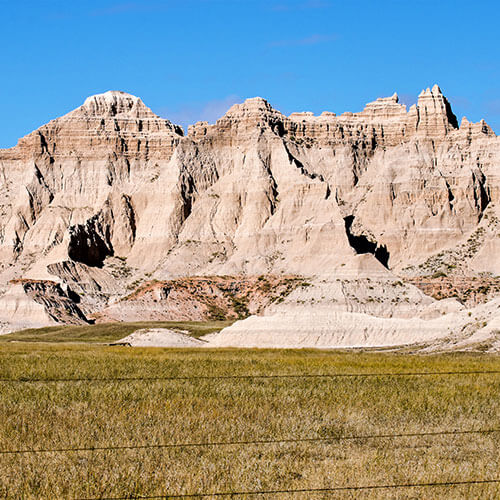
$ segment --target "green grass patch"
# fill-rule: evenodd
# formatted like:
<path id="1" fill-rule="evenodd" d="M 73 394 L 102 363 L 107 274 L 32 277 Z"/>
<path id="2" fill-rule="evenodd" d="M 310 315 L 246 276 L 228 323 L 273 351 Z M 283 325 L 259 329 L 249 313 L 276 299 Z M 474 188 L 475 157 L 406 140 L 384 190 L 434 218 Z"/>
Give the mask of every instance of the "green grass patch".
<path id="1" fill-rule="evenodd" d="M 20 341 L 25 342 L 74 342 L 97 343 L 107 343 L 114 342 L 123 338 L 137 330 L 144 328 L 166 328 L 187 331 L 192 336 L 198 338 L 204 335 L 219 331 L 235 321 L 227 320 L 225 321 L 206 321 L 202 322 L 188 321 L 173 322 L 175 321 L 151 322 L 108 323 L 93 325 L 69 326 L 58 326 L 24 330 L 5 335 L 0 335 L 0 342 Z"/>

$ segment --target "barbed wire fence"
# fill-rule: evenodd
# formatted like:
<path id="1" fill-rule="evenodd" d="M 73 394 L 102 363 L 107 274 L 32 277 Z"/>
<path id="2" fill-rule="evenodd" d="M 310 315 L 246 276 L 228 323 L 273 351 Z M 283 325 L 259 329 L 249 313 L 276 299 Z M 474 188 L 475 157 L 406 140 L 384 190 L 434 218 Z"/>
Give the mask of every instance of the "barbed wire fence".
<path id="1" fill-rule="evenodd" d="M 116 452 L 131 450 L 214 447 L 256 445 L 260 446 L 276 444 L 307 443 L 332 443 L 344 441 L 446 436 L 500 433 L 500 428 L 491 429 L 445 430 L 423 432 L 312 437 L 292 438 L 194 442 L 170 443 L 153 443 L 101 446 L 65 446 L 56 448 L 0 449 L 0 455 L 18 455 L 51 453 Z M 500 370 L 475 370 L 469 371 L 390 372 L 313 374 L 255 374 L 233 375 L 189 376 L 120 377 L 96 378 L 92 377 L 58 378 L 0 378 L 0 383 L 28 384 L 33 383 L 102 383 L 179 381 L 275 379 L 316 379 L 398 377 L 480 376 L 496 375 L 500 374 Z M 200 492 L 186 494 L 134 495 L 111 497 L 95 497 L 79 498 L 74 500 L 99 500 L 166 499 L 255 496 L 307 493 L 333 493 L 338 492 L 401 489 L 457 487 L 484 485 L 500 485 L 500 477 L 481 480 L 474 480 L 410 483 L 359 485 L 348 485 L 317 488 L 279 489 L 236 491 Z"/>
<path id="2" fill-rule="evenodd" d="M 416 483 L 385 484 L 383 485 L 364 485 L 342 486 L 319 488 L 285 489 L 265 490 L 232 491 L 204 493 L 180 494 L 168 494 L 148 496 L 106 497 L 95 497 L 79 498 L 74 500 L 101 500 L 162 499 L 198 498 L 215 497 L 263 496 L 267 495 L 309 493 L 333 493 L 337 492 L 379 490 L 427 488 L 434 487 L 450 487 L 495 484 L 500 484 L 500 479 L 485 480 L 452 481 L 438 482 Z"/>
<path id="3" fill-rule="evenodd" d="M 82 382 L 124 382 L 147 381 L 191 381 L 214 380 L 273 379 L 309 379 L 362 378 L 395 377 L 444 376 L 451 376 L 496 375 L 500 374 L 500 370 L 479 370 L 475 371 L 442 371 L 420 372 L 402 372 L 342 373 L 320 374 L 271 374 L 214 375 L 204 376 L 164 376 L 118 377 L 86 377 L 64 378 L 0 378 L 0 383 L 59 383 Z"/>

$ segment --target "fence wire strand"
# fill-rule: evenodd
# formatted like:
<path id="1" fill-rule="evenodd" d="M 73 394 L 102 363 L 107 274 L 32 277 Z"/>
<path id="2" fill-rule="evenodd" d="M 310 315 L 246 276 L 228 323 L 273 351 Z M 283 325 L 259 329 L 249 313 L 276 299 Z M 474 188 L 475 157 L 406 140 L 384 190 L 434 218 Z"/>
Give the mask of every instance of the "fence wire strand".
<path id="1" fill-rule="evenodd" d="M 143 377 L 104 377 L 100 378 L 90 377 L 68 378 L 55 378 L 51 379 L 43 378 L 21 378 L 17 379 L 9 378 L 0 378 L 0 382 L 5 383 L 58 383 L 81 382 L 123 382 L 148 381 L 152 382 L 159 381 L 192 381 L 215 380 L 276 379 L 299 379 L 322 378 L 326 379 L 331 378 L 356 378 L 389 377 L 407 377 L 430 376 L 451 376 L 462 375 L 466 376 L 475 375 L 493 375 L 500 374 L 500 370 L 483 370 L 481 371 L 446 371 L 424 372 L 392 372 L 370 373 L 344 373 L 322 374 L 277 374 L 273 375 L 265 374 L 219 375 L 199 376 L 165 376 Z"/>
<path id="2" fill-rule="evenodd" d="M 412 483 L 373 485 L 333 486 L 334 487 L 316 488 L 283 489 L 244 491 L 200 493 L 184 494 L 167 494 L 148 496 L 135 495 L 123 497 L 97 497 L 79 498 L 74 500 L 126 500 L 137 499 L 137 500 L 194 498 L 215 497 L 220 497 L 253 496 L 257 496 L 275 494 L 318 493 L 330 493 L 346 491 L 378 490 L 387 489 L 398 489 L 438 487 L 464 486 L 494 484 L 500 484 L 500 479 L 489 479 L 487 480 L 448 481 L 440 482 Z"/>
<path id="3" fill-rule="evenodd" d="M 485 429 L 483 430 L 452 430 L 412 433 L 379 434 L 363 435 L 354 435 L 322 437 L 277 439 L 244 440 L 201 442 L 169 443 L 126 445 L 102 446 L 70 447 L 35 449 L 20 449 L 14 450 L 0 449 L 0 455 L 11 455 L 53 453 L 82 452 L 119 451 L 124 450 L 190 448 L 253 445 L 283 444 L 304 443 L 329 443 L 345 441 L 404 438 L 415 437 L 428 437 L 458 435 L 483 434 L 487 434 L 500 433 L 500 429 Z"/>

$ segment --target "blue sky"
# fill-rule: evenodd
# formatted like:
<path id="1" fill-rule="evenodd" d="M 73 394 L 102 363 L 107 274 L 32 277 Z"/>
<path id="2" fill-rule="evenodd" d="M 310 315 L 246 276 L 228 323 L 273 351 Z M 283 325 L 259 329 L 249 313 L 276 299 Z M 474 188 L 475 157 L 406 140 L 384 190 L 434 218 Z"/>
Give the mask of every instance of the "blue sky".
<path id="1" fill-rule="evenodd" d="M 267 98 L 274 107 L 287 114 L 296 111 L 360 111 L 370 100 L 397 92 L 405 103 L 413 103 L 422 88 L 438 83 L 450 100 L 459 120 L 464 115 L 475 122 L 483 118 L 500 134 L 500 62 L 499 31 L 500 7 L 497 1 L 427 0 L 212 0 L 75 1 L 62 0 L 14 1 L 0 0 L 0 69 L 0 147 L 13 147 L 19 138 L 46 122 L 81 105 L 87 96 L 109 90 L 121 90 L 137 95 L 158 114 L 184 126 L 199 119 L 216 120 L 233 103 L 257 95 Z"/>

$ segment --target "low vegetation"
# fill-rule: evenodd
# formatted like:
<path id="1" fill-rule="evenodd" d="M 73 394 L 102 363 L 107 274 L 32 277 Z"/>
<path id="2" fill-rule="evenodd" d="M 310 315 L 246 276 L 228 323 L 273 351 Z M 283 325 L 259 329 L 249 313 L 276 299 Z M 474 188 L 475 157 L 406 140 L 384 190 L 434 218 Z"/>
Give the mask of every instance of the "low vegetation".
<path id="1" fill-rule="evenodd" d="M 500 278 L 488 276 L 467 277 L 459 276 L 453 276 L 449 277 L 440 271 L 431 276 L 424 276 L 408 278 L 405 281 L 418 287 L 425 293 L 438 300 L 449 298 L 455 298 L 465 305 L 471 307 L 490 300 L 500 293 Z"/>
<path id="2" fill-rule="evenodd" d="M 180 331 L 186 331 L 192 336 L 198 338 L 204 335 L 218 331 L 234 322 L 234 320 L 226 320 L 222 321 L 207 321 L 203 322 L 189 321 L 137 322 L 109 323 L 93 325 L 73 326 L 57 326 L 24 330 L 5 335 L 0 335 L 0 342 L 20 341 L 25 342 L 75 342 L 98 343 L 108 343 L 117 341 L 139 329 L 146 328 L 167 328 Z"/>
<path id="3" fill-rule="evenodd" d="M 478 227 L 469 237 L 465 242 L 451 249 L 441 251 L 431 256 L 424 262 L 417 266 L 411 265 L 403 269 L 403 272 L 409 276 L 421 276 L 430 275 L 434 277 L 454 275 L 460 276 L 464 267 L 473 258 L 474 258 L 484 243 L 487 232 L 484 227 Z M 497 217 L 492 216 L 489 221 L 488 226 L 491 230 L 495 228 L 498 221 Z"/>
<path id="4" fill-rule="evenodd" d="M 10 498 L 132 498 L 144 496 L 285 489 L 329 488 L 333 486 L 480 480 L 496 478 L 500 467 L 499 434 L 490 433 L 338 440 L 342 436 L 492 429 L 500 429 L 500 374 L 323 378 L 237 378 L 109 381 L 29 382 L 33 379 L 172 377 L 250 375 L 487 371 L 500 370 L 500 357 L 468 355 L 411 356 L 386 353 L 338 352 L 303 350 L 247 350 L 145 349 L 84 344 L 4 343 L 0 345 L 0 450 L 111 446 L 314 438 L 332 438 L 324 442 L 299 442 L 193 447 L 106 450 L 0 455 L 0 496 Z M 336 498 L 499 498 L 498 483 L 442 487 L 313 493 L 259 496 L 263 498 L 331 499 Z M 237 498 L 258 498 L 249 494 Z"/>
<path id="5" fill-rule="evenodd" d="M 121 302 L 142 301 L 157 303 L 158 309 L 164 314 L 168 311 L 174 319 L 178 317 L 179 311 L 175 309 L 177 301 L 190 304 L 192 313 L 198 318 L 217 321 L 243 319 L 262 310 L 262 308 L 274 302 L 281 302 L 297 288 L 312 286 L 301 277 L 292 275 L 288 276 L 270 274 L 257 276 L 194 276 L 164 281 L 154 279 L 140 284 L 136 282 L 132 283 L 134 290 L 129 294 L 121 299 Z"/>

